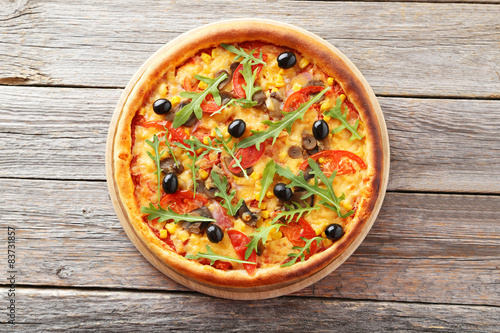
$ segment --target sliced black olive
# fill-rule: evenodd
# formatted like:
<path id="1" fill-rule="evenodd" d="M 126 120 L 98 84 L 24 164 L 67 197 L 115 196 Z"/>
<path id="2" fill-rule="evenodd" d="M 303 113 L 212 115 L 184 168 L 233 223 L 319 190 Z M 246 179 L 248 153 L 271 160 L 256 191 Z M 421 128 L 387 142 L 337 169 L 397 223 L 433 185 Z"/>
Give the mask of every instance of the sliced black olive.
<path id="1" fill-rule="evenodd" d="M 176 174 L 172 173 L 169 173 L 163 178 L 162 187 L 165 193 L 172 194 L 176 192 L 178 188 L 178 179 Z"/>
<path id="2" fill-rule="evenodd" d="M 167 99 L 157 99 L 153 104 L 153 109 L 155 113 L 160 115 L 164 115 L 170 112 L 172 108 L 172 106 L 171 102 Z"/>
<path id="3" fill-rule="evenodd" d="M 237 212 L 237 215 L 244 221 L 248 221 L 251 219 L 247 217 L 247 214 L 244 219 L 243 215 L 246 213 L 249 213 L 251 216 L 251 212 L 248 208 L 245 201 L 244 200 L 242 204 L 240 207 Z"/>
<path id="4" fill-rule="evenodd" d="M 315 154 L 319 152 L 319 148 L 317 144 L 313 149 L 309 150 L 307 150 L 307 153 L 309 156 Z"/>
<path id="5" fill-rule="evenodd" d="M 227 75 L 226 79 L 225 79 L 219 83 L 218 88 L 218 90 L 222 90 L 231 80 L 231 75 L 225 70 L 219 70 L 214 74 L 214 78 L 218 78 L 219 77 L 223 74 L 225 74 Z"/>
<path id="6" fill-rule="evenodd" d="M 309 150 L 316 148 L 317 142 L 313 135 L 309 134 L 303 134 L 302 139 L 302 145 L 304 149 Z"/>
<path id="7" fill-rule="evenodd" d="M 241 119 L 235 119 L 229 124 L 228 129 L 228 133 L 232 136 L 236 138 L 237 138 L 241 137 L 244 133 L 246 128 L 246 123 Z"/>
<path id="8" fill-rule="evenodd" d="M 267 98 L 265 93 L 261 90 L 255 92 L 253 96 L 252 95 L 252 100 L 257 102 L 256 107 L 262 106 L 265 102 Z"/>
<path id="9" fill-rule="evenodd" d="M 225 105 L 231 101 L 232 97 L 231 93 L 226 91 L 222 91 L 218 94 L 220 94 L 221 100 L 221 105 Z"/>
<path id="10" fill-rule="evenodd" d="M 302 157 L 302 149 L 300 147 L 296 146 L 290 146 L 288 150 L 288 154 L 291 158 L 295 159 L 301 157 Z"/>
<path id="11" fill-rule="evenodd" d="M 293 191 L 289 188 L 285 186 L 287 185 L 283 183 L 280 183 L 276 184 L 273 190 L 274 195 L 279 199 L 285 201 L 289 201 L 291 198 L 293 194 Z"/>
<path id="12" fill-rule="evenodd" d="M 206 234 L 211 243 L 218 243 L 223 240 L 224 234 L 224 233 L 220 227 L 215 224 L 210 224 L 207 228 L 206 230 Z"/>
<path id="13" fill-rule="evenodd" d="M 328 239 L 335 241 L 341 238 L 344 234 L 343 227 L 338 224 L 331 224 L 327 226 L 325 230 L 325 233 Z"/>
<path id="14" fill-rule="evenodd" d="M 280 54 L 279 54 L 277 58 L 278 66 L 283 69 L 288 69 L 292 67 L 296 64 L 296 57 L 294 53 L 292 52 L 284 52 Z"/>
<path id="15" fill-rule="evenodd" d="M 176 166 L 173 158 L 169 156 L 165 158 L 160 161 L 160 167 L 165 174 L 172 173 L 174 173 L 178 175 L 182 173 L 184 170 L 184 168 L 182 164 L 178 162 Z"/>
<path id="16" fill-rule="evenodd" d="M 313 123 L 312 131 L 314 136 L 317 140 L 321 140 L 327 137 L 329 133 L 329 127 L 327 123 L 322 119 L 318 120 Z"/>

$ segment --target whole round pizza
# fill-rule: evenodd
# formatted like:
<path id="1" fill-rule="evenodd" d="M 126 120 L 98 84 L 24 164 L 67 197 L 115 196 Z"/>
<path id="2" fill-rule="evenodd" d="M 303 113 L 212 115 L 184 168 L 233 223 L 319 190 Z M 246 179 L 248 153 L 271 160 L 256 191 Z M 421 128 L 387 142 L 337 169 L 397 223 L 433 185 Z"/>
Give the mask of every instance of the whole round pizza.
<path id="1" fill-rule="evenodd" d="M 352 253 L 371 227 L 382 202 L 388 175 L 388 146 L 384 121 L 374 94 L 355 66 L 337 50 L 317 36 L 289 25 L 263 20 L 235 20 L 210 25 L 193 31 L 169 43 L 149 59 L 129 83 L 116 110 L 108 145 L 108 172 L 110 187 L 121 220 L 133 234 L 135 244 L 155 256 L 156 260 L 175 274 L 200 285 L 231 290 L 270 290 L 275 286 L 292 285 L 314 276 L 324 276 Z"/>

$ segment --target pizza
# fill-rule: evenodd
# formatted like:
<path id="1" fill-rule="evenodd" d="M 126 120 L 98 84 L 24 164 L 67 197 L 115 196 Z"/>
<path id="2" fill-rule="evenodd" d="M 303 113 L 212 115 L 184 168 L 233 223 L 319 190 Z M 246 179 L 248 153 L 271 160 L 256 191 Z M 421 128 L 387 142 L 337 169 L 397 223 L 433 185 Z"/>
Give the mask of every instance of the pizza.
<path id="1" fill-rule="evenodd" d="M 112 170 L 111 181 L 127 221 L 144 246 L 169 268 L 188 279 L 210 286 L 237 288 L 271 287 L 300 281 L 322 270 L 343 254 L 356 239 L 363 238 L 377 214 L 385 189 L 388 163 L 381 130 L 383 120 L 373 93 L 357 69 L 339 52 L 318 37 L 294 27 L 267 21 L 233 21 L 204 27 L 174 41 L 154 55 L 131 81 L 117 109 L 116 129 L 112 132 Z"/>

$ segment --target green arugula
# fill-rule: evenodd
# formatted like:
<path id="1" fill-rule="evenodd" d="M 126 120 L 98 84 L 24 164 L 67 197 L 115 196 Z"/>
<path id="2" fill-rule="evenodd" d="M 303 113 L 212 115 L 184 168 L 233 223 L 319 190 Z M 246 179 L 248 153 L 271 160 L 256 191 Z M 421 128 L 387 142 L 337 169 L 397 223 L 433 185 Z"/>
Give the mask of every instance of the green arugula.
<path id="1" fill-rule="evenodd" d="M 207 252 L 206 253 L 198 252 L 195 256 L 191 255 L 186 255 L 185 258 L 195 260 L 193 259 L 205 258 L 210 260 L 211 261 L 210 265 L 214 265 L 215 261 L 220 260 L 234 262 L 244 264 L 249 264 L 256 265 L 256 263 L 254 262 L 246 261 L 237 259 L 232 257 L 219 255 L 213 252 L 209 245 L 206 245 Z"/>
<path id="2" fill-rule="evenodd" d="M 271 184 L 273 181 L 274 176 L 276 172 L 276 168 L 275 163 L 273 159 L 270 159 L 264 168 L 262 178 L 260 182 L 261 188 L 259 195 L 259 201 L 258 205 L 260 209 L 262 200 L 264 198 L 268 188 Z"/>
<path id="3" fill-rule="evenodd" d="M 248 237 L 251 237 L 251 241 L 245 246 L 247 246 L 247 250 L 245 252 L 245 259 L 248 259 L 251 255 L 254 250 L 257 252 L 259 242 L 262 242 L 262 244 L 265 244 L 267 240 L 268 236 L 272 229 L 276 229 L 276 232 L 280 227 L 286 225 L 284 224 L 273 224 L 273 225 L 266 227 L 257 228 L 255 233 L 252 234 Z"/>
<path id="4" fill-rule="evenodd" d="M 205 150 L 198 155 L 196 151 L 200 148 L 200 146 L 204 144 L 195 137 L 191 137 L 191 139 L 185 139 L 184 144 L 177 142 L 173 143 L 182 149 L 189 151 L 187 155 L 191 161 L 191 164 L 186 164 L 190 169 L 192 174 L 193 184 L 193 199 L 196 195 L 196 189 L 197 185 L 196 180 L 196 175 L 201 166 L 196 166 L 196 162 L 202 159 L 209 151 Z"/>
<path id="5" fill-rule="evenodd" d="M 329 178 L 322 172 L 317 164 L 312 159 L 308 159 L 308 164 L 313 170 L 309 173 L 314 175 L 314 184 L 309 184 L 309 182 L 304 179 L 303 171 L 301 170 L 298 176 L 291 172 L 289 166 L 285 169 L 279 165 L 277 165 L 277 173 L 282 176 L 290 180 L 292 183 L 286 186 L 290 188 L 294 186 L 304 187 L 309 192 L 300 198 L 303 200 L 313 195 L 318 195 L 321 199 L 319 203 L 335 211 L 339 217 L 344 218 L 351 215 L 355 212 L 351 210 L 344 214 L 341 213 L 340 202 L 346 198 L 344 193 L 339 197 L 336 196 L 333 190 L 332 184 L 337 172 L 333 172 Z M 319 179 L 326 187 L 326 189 L 319 187 Z"/>
<path id="6" fill-rule="evenodd" d="M 360 135 L 357 131 L 359 124 L 359 120 L 358 118 L 353 126 L 346 120 L 347 114 L 348 109 L 346 105 L 344 115 L 341 110 L 341 104 L 342 102 L 339 96 L 336 101 L 336 105 L 332 108 L 324 113 L 324 115 L 337 119 L 341 122 L 342 125 L 335 128 L 330 132 L 333 134 L 338 133 L 344 129 L 348 129 L 352 134 L 349 140 L 350 141 L 357 139 L 361 140 L 365 135 Z"/>
<path id="7" fill-rule="evenodd" d="M 218 110 L 214 112 L 210 115 L 211 117 L 215 115 L 215 114 L 219 114 L 225 109 L 232 105 L 237 104 L 242 107 L 245 108 L 249 108 L 253 106 L 258 102 L 254 101 L 250 101 L 246 99 L 237 98 L 239 99 L 232 98 L 228 103 L 223 106 Z"/>
<path id="8" fill-rule="evenodd" d="M 169 133 L 168 129 L 164 126 L 164 128 L 166 132 L 164 138 L 165 143 L 167 147 L 169 153 L 172 157 L 176 166 L 178 167 L 179 165 L 175 156 L 171 148 L 171 146 L 167 138 Z"/>
<path id="9" fill-rule="evenodd" d="M 285 203 L 283 205 L 289 209 L 288 211 L 283 211 L 277 214 L 277 216 L 273 219 L 272 223 L 274 223 L 284 217 L 285 221 L 290 222 L 296 217 L 297 221 L 300 217 L 304 216 L 304 217 L 308 215 L 311 211 L 320 209 L 320 207 L 318 206 L 314 206 L 312 207 L 306 203 L 305 202 L 306 207 L 302 207 L 297 203 L 293 202 L 293 205 L 289 205 Z"/>
<path id="10" fill-rule="evenodd" d="M 243 68 L 241 72 L 244 78 L 246 84 L 242 86 L 245 92 L 246 100 L 245 102 L 247 106 L 244 107 L 251 107 L 257 104 L 257 102 L 252 100 L 254 94 L 258 91 L 262 89 L 261 87 L 255 87 L 254 84 L 258 70 L 257 67 L 252 73 L 252 63 L 247 58 L 241 62 Z"/>
<path id="11" fill-rule="evenodd" d="M 145 142 L 150 146 L 153 148 L 155 154 L 154 156 L 151 152 L 147 151 L 147 155 L 153 160 L 156 166 L 156 170 L 154 173 L 157 177 L 157 193 L 158 203 L 160 202 L 161 198 L 161 174 L 160 159 L 163 154 L 164 154 L 165 150 L 160 151 L 159 153 L 159 143 L 160 145 L 159 139 L 155 133 L 152 141 L 146 139 Z"/>
<path id="12" fill-rule="evenodd" d="M 150 202 L 149 208 L 145 206 L 141 207 L 141 213 L 148 214 L 147 220 L 152 220 L 158 218 L 158 222 L 163 222 L 169 220 L 173 220 L 176 224 L 181 221 L 194 222 L 215 222 L 214 219 L 201 216 L 195 216 L 187 214 L 179 214 L 174 212 L 169 208 L 165 209 L 160 206 L 156 207 Z"/>
<path id="13" fill-rule="evenodd" d="M 200 119 L 202 118 L 202 111 L 201 104 L 209 93 L 213 96 L 213 98 L 217 105 L 221 106 L 221 98 L 219 93 L 218 86 L 220 82 L 227 78 L 227 73 L 222 73 L 218 78 L 212 79 L 198 75 L 195 75 L 195 78 L 207 84 L 209 86 L 201 92 L 192 92 L 184 91 L 180 93 L 181 98 L 182 97 L 191 99 L 191 102 L 182 108 L 176 115 L 173 123 L 173 127 L 177 128 L 184 124 L 189 119 L 193 112 L 194 112 L 197 118 Z"/>
<path id="14" fill-rule="evenodd" d="M 293 265 L 298 261 L 296 260 L 300 259 L 300 261 L 305 261 L 305 252 L 310 253 L 310 247 L 313 242 L 316 241 L 319 247 L 319 243 L 325 238 L 319 237 L 315 237 L 311 239 L 308 239 L 304 237 L 301 237 L 302 240 L 306 242 L 306 243 L 303 247 L 297 246 L 295 246 L 291 249 L 299 250 L 299 252 L 297 253 L 292 253 L 288 254 L 288 257 L 294 258 L 293 259 L 279 266 L 282 267 L 288 267 Z"/>
<path id="15" fill-rule="evenodd" d="M 247 59 L 260 64 L 266 65 L 266 64 L 262 59 L 262 53 L 261 53 L 259 58 L 257 58 L 253 56 L 253 49 L 250 53 L 250 54 L 245 52 L 241 46 L 239 49 L 234 46 L 222 43 L 221 46 L 228 51 L 236 54 L 237 55 L 234 59 L 234 61 L 237 61 L 242 58 Z"/>
<path id="16" fill-rule="evenodd" d="M 243 203 L 243 198 L 241 198 L 239 202 L 233 207 L 232 202 L 236 194 L 236 190 L 232 190 L 228 195 L 226 191 L 227 189 L 227 180 L 226 176 L 223 176 L 222 181 L 218 174 L 212 169 L 211 176 L 215 184 L 219 191 L 215 193 L 215 196 L 222 198 L 224 202 L 220 205 L 227 209 L 227 211 L 230 216 L 234 216 Z"/>
<path id="17" fill-rule="evenodd" d="M 227 138 L 229 139 L 224 139 L 224 138 L 219 128 L 215 128 L 216 135 L 217 137 L 214 141 L 217 145 L 222 146 L 222 148 L 226 153 L 230 155 L 235 162 L 236 165 L 241 168 L 243 174 L 246 179 L 249 179 L 248 175 L 245 169 L 242 167 L 241 162 L 242 156 L 239 157 L 241 158 L 236 158 L 235 154 L 236 148 L 237 150 L 237 145 L 233 145 L 231 149 L 227 144 L 231 141 L 232 137 Z"/>
<path id="18" fill-rule="evenodd" d="M 269 126 L 265 131 L 250 131 L 254 134 L 244 139 L 237 144 L 238 148 L 246 148 L 255 145 L 259 151 L 261 142 L 269 138 L 273 138 L 272 144 L 274 144 L 277 138 L 284 128 L 290 135 L 291 131 L 291 128 L 294 122 L 298 119 L 302 119 L 306 111 L 326 93 L 331 87 L 327 87 L 308 101 L 308 102 L 301 104 L 295 111 L 287 112 L 282 112 L 284 119 L 275 122 L 268 120 L 262 121 L 262 123 Z"/>

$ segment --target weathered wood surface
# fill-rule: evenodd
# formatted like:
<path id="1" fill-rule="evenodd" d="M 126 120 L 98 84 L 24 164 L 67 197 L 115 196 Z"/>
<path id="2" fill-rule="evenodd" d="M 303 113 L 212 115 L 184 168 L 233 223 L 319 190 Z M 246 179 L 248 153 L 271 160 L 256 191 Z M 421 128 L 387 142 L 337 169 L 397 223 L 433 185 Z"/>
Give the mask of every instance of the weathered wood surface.
<path id="1" fill-rule="evenodd" d="M 34 1 L 18 0 L 0 8 L 0 84 L 22 84 L 109 87 L 124 87 L 135 71 L 159 47 L 180 34 L 203 24 L 225 19 L 247 17 L 267 18 L 297 25 L 321 36 L 336 46 L 357 65 L 378 94 L 388 95 L 413 96 L 500 97 L 500 50 L 498 43 L 500 32 L 500 6 L 492 4 L 381 3 L 322 1 L 253 1 L 250 12 L 247 2 L 233 1 L 198 1 L 187 6 L 182 2 L 161 2 L 152 0 L 136 2 L 125 0 L 106 2 L 96 0 L 82 1 L 55 0 L 51 1 Z"/>
<path id="2" fill-rule="evenodd" d="M 380 97 L 380 101 L 386 120 L 390 137 L 391 155 L 389 190 L 446 192 L 500 193 L 500 155 L 500 100 L 474 100 L 395 98 Z M 106 89 L 20 87 L 0 86 L 0 177 L 91 180 L 105 180 L 104 162 L 105 142 L 111 115 L 122 90 Z"/>
<path id="3" fill-rule="evenodd" d="M 389 193 L 377 221 L 368 236 L 352 257 L 337 270 L 322 281 L 296 294 L 306 296 L 440 303 L 500 305 L 500 258 L 498 250 L 500 242 L 500 196 L 434 195 Z M 46 181 L 5 179 L 0 181 L 3 202 L 0 208 L 0 224 L 2 228 L 12 226 L 17 228 L 17 265 L 20 272 L 18 282 L 24 285 L 98 287 L 161 290 L 187 290 L 165 277 L 142 257 L 125 235 L 112 209 L 105 182 Z"/>
<path id="4" fill-rule="evenodd" d="M 268 300 L 238 302 L 218 299 L 200 295 L 157 292 L 147 292 L 141 293 L 122 291 L 88 291 L 68 289 L 58 290 L 49 290 L 28 288 L 18 291 L 18 323 L 15 327 L 4 324 L 0 327 L 17 332 L 49 330 L 55 332 L 74 330 L 81 332 L 96 331 L 102 332 L 106 331 L 163 332 L 171 330 L 213 332 L 252 332 L 265 330 L 265 332 L 287 332 L 300 330 L 306 332 L 386 332 L 395 330 L 409 332 L 421 331 L 432 332 L 497 332 L 500 309 L 496 307 L 478 306 L 458 306 L 404 303 L 359 301 L 355 302 L 339 300 L 286 297 Z M 308 314 L 307 320 L 302 316 Z"/>

